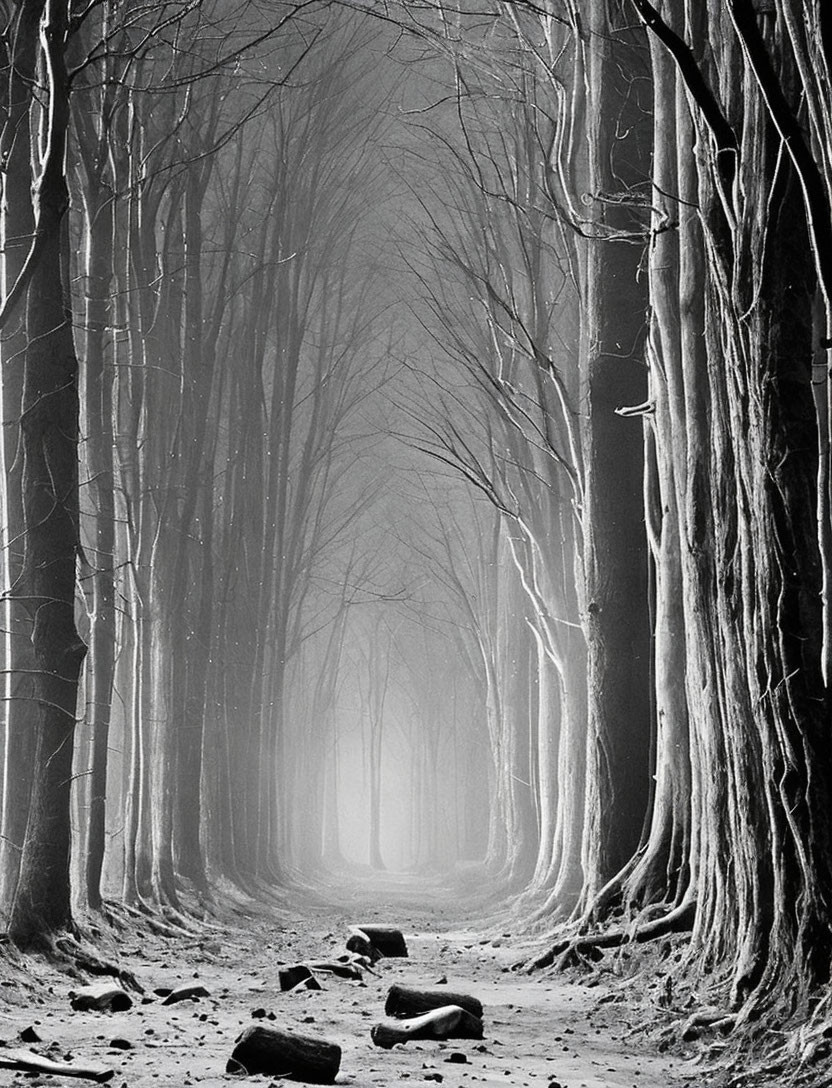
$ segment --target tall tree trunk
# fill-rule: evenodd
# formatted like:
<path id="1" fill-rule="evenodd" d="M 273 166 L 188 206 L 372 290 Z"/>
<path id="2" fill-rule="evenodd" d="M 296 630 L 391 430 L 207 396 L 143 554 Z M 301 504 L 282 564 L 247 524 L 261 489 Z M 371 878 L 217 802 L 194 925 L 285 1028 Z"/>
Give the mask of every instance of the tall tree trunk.
<path id="1" fill-rule="evenodd" d="M 42 31 L 49 104 L 44 120 L 45 156 L 36 194 L 37 226 L 43 248 L 34 270 L 27 297 L 27 350 L 24 378 L 22 432 L 25 543 L 23 578 L 33 622 L 32 636 L 36 666 L 34 693 L 38 708 L 33 790 L 19 874 L 9 924 L 9 935 L 20 947 L 43 945 L 54 930 L 71 926 L 70 883 L 70 805 L 75 719 L 80 671 L 86 649 L 75 627 L 76 556 L 78 541 L 78 370 L 69 308 L 64 293 L 63 274 L 68 265 L 68 237 L 61 228 L 69 197 L 63 172 L 68 122 L 68 86 L 63 50 L 67 24 L 67 6 L 59 0 L 46 0 Z"/>
<path id="2" fill-rule="evenodd" d="M 0 733 L 3 743 L 2 811 L 0 820 L 0 909 L 8 908 L 15 888 L 31 793 L 38 711 L 33 692 L 33 678 L 36 666 L 32 643 L 32 615 L 18 584 L 22 575 L 25 540 L 22 486 L 21 416 L 27 337 L 25 307 L 19 304 L 3 332 L 0 356 L 2 363 L 2 533 L 3 587 L 2 604 L 4 729 Z M 44 4 L 18 2 L 7 47 L 8 79 L 8 101 L 0 151 L 4 165 L 2 218 L 2 298 L 6 298 L 22 270 L 34 228 L 32 193 L 30 126 L 31 89 L 34 81 L 39 19 Z"/>
<path id="3" fill-rule="evenodd" d="M 105 194 L 102 202 L 93 196 L 87 210 L 87 287 L 84 356 L 85 379 L 87 487 L 91 497 L 91 534 L 87 546 L 91 568 L 86 581 L 91 625 L 87 678 L 87 721 L 92 733 L 92 755 L 89 784 L 89 805 L 86 846 L 86 893 L 89 906 L 94 909 L 101 907 L 101 883 L 106 841 L 105 835 L 110 726 L 115 668 L 116 630 L 115 586 L 115 505 L 113 459 L 113 373 L 108 369 L 105 339 L 110 320 L 114 214 L 111 194 Z"/>
<path id="4" fill-rule="evenodd" d="M 623 21 L 617 0 L 591 0 L 588 24 L 588 93 L 589 185 L 596 207 L 596 239 L 588 242 L 584 303 L 584 388 L 581 401 L 587 406 L 584 452 L 585 477 L 584 518 L 585 622 L 588 646 L 589 736 L 589 780 L 585 864 L 588 897 L 623 868 L 639 845 L 648 800 L 651 732 L 650 657 L 646 540 L 642 506 L 643 445 L 640 424 L 616 414 L 616 409 L 645 401 L 646 377 L 643 356 L 647 302 L 645 284 L 639 274 L 645 229 L 640 192 L 649 175 L 649 107 L 637 99 L 639 81 L 634 74 L 645 69 L 646 51 Z"/>

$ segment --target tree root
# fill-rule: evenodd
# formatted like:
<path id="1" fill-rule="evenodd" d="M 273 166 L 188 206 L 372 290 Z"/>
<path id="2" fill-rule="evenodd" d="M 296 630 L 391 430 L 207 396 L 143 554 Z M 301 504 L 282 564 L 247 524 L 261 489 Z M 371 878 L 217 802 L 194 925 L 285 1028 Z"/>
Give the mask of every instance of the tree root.
<path id="1" fill-rule="evenodd" d="M 535 970 L 553 967 L 560 970 L 591 960 L 599 960 L 604 950 L 632 943 L 645 943 L 673 933 L 685 932 L 692 928 L 695 912 L 695 905 L 689 902 L 680 904 L 662 917 L 641 925 L 618 928 L 570 937 L 555 943 L 547 951 L 522 965 L 522 971 L 529 973 Z"/>
<path id="2" fill-rule="evenodd" d="M 108 912 L 111 918 L 119 913 L 124 914 L 131 920 L 139 921 L 152 932 L 159 936 L 175 939 L 193 938 L 199 935 L 199 930 L 181 924 L 176 920 L 169 917 L 160 917 L 161 907 L 158 912 L 142 900 L 137 905 L 108 903 Z"/>
<path id="3" fill-rule="evenodd" d="M 682 1041 L 693 1041 L 700 1038 L 703 1030 L 717 1031 L 727 1034 L 735 1025 L 737 1018 L 736 1014 L 727 1013 L 723 1010 L 711 1009 L 707 1010 L 701 1010 L 688 1018 L 682 1026 L 680 1034 Z"/>
<path id="4" fill-rule="evenodd" d="M 126 988 L 138 993 L 144 993 L 144 989 L 131 971 L 125 969 L 110 961 L 104 960 L 82 946 L 75 937 L 71 936 L 55 937 L 53 943 L 54 955 L 59 964 L 73 977 L 84 980 L 88 975 L 114 977 Z"/>

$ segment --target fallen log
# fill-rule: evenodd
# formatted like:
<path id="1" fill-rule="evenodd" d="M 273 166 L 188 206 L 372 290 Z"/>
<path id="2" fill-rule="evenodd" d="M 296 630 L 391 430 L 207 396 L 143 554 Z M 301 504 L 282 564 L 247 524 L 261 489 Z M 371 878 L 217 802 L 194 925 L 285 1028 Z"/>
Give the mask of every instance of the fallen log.
<path id="1" fill-rule="evenodd" d="M 312 973 L 308 966 L 304 965 L 295 965 L 295 966 L 279 969 L 278 974 L 278 978 L 281 991 L 287 991 L 293 989 L 300 983 L 312 977 Z"/>
<path id="2" fill-rule="evenodd" d="M 401 930 L 391 925 L 377 924 L 359 924 L 351 927 L 351 932 L 354 936 L 365 938 L 383 957 L 408 957 L 408 952 L 405 940 Z M 349 941 L 347 945 L 349 951 L 360 951 L 349 947 Z"/>
<path id="3" fill-rule="evenodd" d="M 0 1050 L 0 1067 L 25 1072 L 35 1072 L 59 1076 L 89 1079 L 101 1083 L 105 1083 L 115 1076 L 115 1070 L 99 1065 L 85 1065 L 54 1061 L 27 1050 Z"/>
<path id="4" fill-rule="evenodd" d="M 318 1038 L 304 1036 L 257 1024 L 246 1028 L 238 1038 L 227 1066 L 227 1072 L 237 1072 L 241 1067 L 250 1075 L 261 1073 L 272 1076 L 319 1084 L 331 1084 L 335 1079 L 340 1069 L 341 1049 L 337 1045 Z"/>
<path id="5" fill-rule="evenodd" d="M 196 999 L 210 996 L 209 992 L 202 984 L 186 984 L 172 990 L 167 994 L 162 1002 L 165 1006 L 189 999 Z"/>
<path id="6" fill-rule="evenodd" d="M 352 952 L 349 952 L 338 957 L 336 962 L 343 963 L 348 963 L 364 970 L 369 971 L 378 977 L 378 973 L 373 970 L 374 961 L 368 956 Z"/>
<path id="7" fill-rule="evenodd" d="M 337 977 L 357 981 L 361 981 L 363 977 L 361 969 L 353 963 L 334 961 L 311 961 L 306 965 L 312 973 L 323 972 L 331 973 Z"/>
<path id="8" fill-rule="evenodd" d="M 378 1023 L 371 1030 L 371 1038 L 375 1045 L 387 1049 L 399 1043 L 405 1043 L 412 1039 L 483 1038 L 483 1021 L 457 1005 L 446 1005 L 417 1017 L 403 1020 L 389 1020 Z"/>
<path id="9" fill-rule="evenodd" d="M 293 993 L 302 990 L 315 991 L 319 991 L 323 990 L 323 986 L 315 976 L 310 974 L 309 976 L 303 979 L 293 986 L 289 992 Z"/>
<path id="10" fill-rule="evenodd" d="M 386 1015 L 396 1018 L 414 1017 L 426 1012 L 449 1005 L 459 1006 L 477 1018 L 482 1019 L 483 1013 L 482 1003 L 475 997 L 446 990 L 422 990 L 395 984 L 388 991 L 384 1010 Z"/>
<path id="11" fill-rule="evenodd" d="M 379 951 L 364 934 L 354 933 L 348 938 L 346 945 L 347 951 L 374 964 L 383 957 Z"/>
<path id="12" fill-rule="evenodd" d="M 71 1009 L 77 1011 L 124 1011 L 131 1008 L 133 1002 L 129 995 L 119 986 L 107 982 L 98 984 L 91 984 L 69 992 Z"/>

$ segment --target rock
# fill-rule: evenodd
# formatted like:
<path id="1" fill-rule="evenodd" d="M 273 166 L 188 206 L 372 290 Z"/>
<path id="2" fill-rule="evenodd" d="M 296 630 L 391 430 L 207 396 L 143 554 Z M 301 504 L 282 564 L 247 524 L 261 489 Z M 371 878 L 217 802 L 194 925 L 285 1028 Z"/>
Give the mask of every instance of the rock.
<path id="1" fill-rule="evenodd" d="M 341 1050 L 337 1045 L 321 1039 L 297 1034 L 257 1024 L 246 1028 L 238 1038 L 226 1068 L 226 1072 L 237 1072 L 240 1067 L 249 1075 L 258 1073 L 312 1083 L 328 1084 L 333 1082 L 340 1068 Z"/>
<path id="2" fill-rule="evenodd" d="M 111 983 L 102 983 L 85 986 L 76 991 L 70 991 L 70 1004 L 72 1009 L 76 1011 L 124 1011 L 132 1007 L 133 1002 L 129 995 L 120 987 Z"/>
<path id="3" fill-rule="evenodd" d="M 133 1048 L 133 1044 L 128 1040 L 123 1038 L 118 1037 L 110 1040 L 109 1045 L 110 1049 L 125 1050 L 129 1050 Z"/>
<path id="4" fill-rule="evenodd" d="M 41 1037 L 32 1025 L 21 1030 L 19 1034 L 19 1039 L 24 1042 L 30 1043 L 43 1041 Z"/>
<path id="5" fill-rule="evenodd" d="M 465 1053 L 459 1052 L 452 1052 L 448 1057 L 443 1060 L 447 1063 L 460 1064 L 468 1064 L 468 1059 Z"/>

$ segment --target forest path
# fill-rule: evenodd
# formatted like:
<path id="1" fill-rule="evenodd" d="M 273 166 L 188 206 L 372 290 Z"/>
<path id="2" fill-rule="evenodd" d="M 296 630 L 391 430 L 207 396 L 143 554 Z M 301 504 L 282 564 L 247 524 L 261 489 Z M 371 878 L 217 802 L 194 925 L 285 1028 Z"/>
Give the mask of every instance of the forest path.
<path id="1" fill-rule="evenodd" d="M 440 1082 L 447 1088 L 667 1088 L 692 1071 L 680 1059 L 655 1053 L 636 1029 L 645 1021 L 647 1007 L 623 978 L 589 985 L 552 975 L 523 976 L 510 969 L 524 947 L 505 930 L 485 936 L 470 922 L 471 908 L 438 883 L 387 877 L 379 881 L 366 878 L 328 889 L 300 890 L 287 901 L 270 905 L 237 902 L 226 923 L 196 937 L 161 937 L 140 924 L 119 942 L 117 961 L 134 971 L 147 991 L 146 1002 L 119 1013 L 72 1012 L 68 993 L 78 985 L 37 961 L 29 962 L 30 980 L 6 981 L 0 989 L 0 1038 L 7 1047 L 20 1047 L 19 1031 L 32 1026 L 43 1042 L 30 1047 L 53 1056 L 72 1054 L 79 1063 L 97 1062 L 115 1070 L 112 1086 L 135 1088 L 281 1083 L 270 1077 L 239 1078 L 224 1072 L 235 1039 L 257 1009 L 274 1015 L 274 1025 L 336 1042 L 344 1049 L 338 1083 L 361 1088 L 382 1088 L 399 1082 Z M 393 982 L 434 987 L 445 977 L 449 989 L 476 995 L 484 1003 L 484 1040 L 418 1041 L 387 1051 L 373 1046 L 368 1032 L 382 1018 L 386 992 Z M 410 958 L 382 960 L 377 977 L 366 973 L 364 983 L 325 979 L 323 991 L 280 992 L 277 967 L 307 959 L 327 959 L 342 954 L 349 924 L 373 921 L 393 923 L 405 932 Z M 210 996 L 165 1007 L 153 989 L 199 982 Z M 0 1070 L 0 1085 L 79 1085 L 92 1082 L 55 1076 L 26 1076 Z M 453 1052 L 467 1056 L 464 1065 L 447 1061 Z M 122 1051 L 109 1045 L 118 1038 L 130 1046 Z"/>

